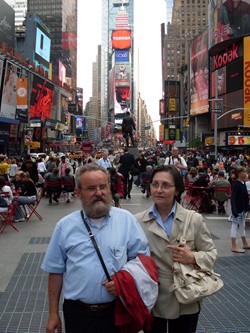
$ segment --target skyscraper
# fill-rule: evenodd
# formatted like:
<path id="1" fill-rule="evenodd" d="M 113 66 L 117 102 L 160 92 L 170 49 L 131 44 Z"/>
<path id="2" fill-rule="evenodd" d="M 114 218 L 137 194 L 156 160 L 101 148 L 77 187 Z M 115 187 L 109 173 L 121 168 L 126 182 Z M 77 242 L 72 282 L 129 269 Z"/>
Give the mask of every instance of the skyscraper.
<path id="1" fill-rule="evenodd" d="M 102 0 L 102 62 L 101 85 L 101 118 L 105 121 L 111 121 L 114 116 L 115 102 L 112 96 L 113 88 L 110 84 L 115 74 L 115 64 L 114 57 L 115 53 L 112 44 L 112 30 L 131 30 L 132 45 L 133 44 L 134 26 L 134 0 Z M 130 77 L 130 103 L 129 107 L 133 112 L 133 74 L 134 70 L 133 55 L 133 47 L 130 48 L 129 55 Z"/>
<path id="2" fill-rule="evenodd" d="M 35 0 L 28 0 L 28 11 L 35 14 L 49 27 L 52 39 L 51 42 L 51 57 L 50 61 L 52 64 L 52 72 L 54 76 L 59 77 L 59 60 L 66 68 L 66 82 L 70 87 L 76 88 L 77 76 L 77 0 L 43 0 L 42 2 Z"/>
<path id="3" fill-rule="evenodd" d="M 163 35 L 162 38 L 164 44 L 163 47 L 163 80 L 173 80 L 178 78 L 178 74 L 181 70 L 182 67 L 187 65 L 189 60 L 189 45 L 191 40 L 207 28 L 208 20 L 208 16 L 207 18 L 209 0 L 199 0 L 195 1 L 179 0 L 172 1 L 170 0 L 166 0 L 167 12 L 167 20 L 166 35 L 164 30 L 162 30 Z M 171 13 L 171 1 L 173 3 L 172 14 L 172 18 L 170 22 L 169 18 L 169 13 Z"/>

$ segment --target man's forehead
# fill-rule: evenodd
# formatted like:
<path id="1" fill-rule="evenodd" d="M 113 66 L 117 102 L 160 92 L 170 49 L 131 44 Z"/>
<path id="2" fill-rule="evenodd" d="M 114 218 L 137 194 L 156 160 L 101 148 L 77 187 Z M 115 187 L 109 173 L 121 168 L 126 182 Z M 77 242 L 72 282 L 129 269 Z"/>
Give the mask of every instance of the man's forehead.
<path id="1" fill-rule="evenodd" d="M 108 179 L 108 175 L 102 171 L 100 170 L 97 170 L 93 171 L 87 171 L 85 172 L 81 175 L 84 180 L 88 180 L 92 181 L 95 180 L 104 179 L 104 180 Z"/>

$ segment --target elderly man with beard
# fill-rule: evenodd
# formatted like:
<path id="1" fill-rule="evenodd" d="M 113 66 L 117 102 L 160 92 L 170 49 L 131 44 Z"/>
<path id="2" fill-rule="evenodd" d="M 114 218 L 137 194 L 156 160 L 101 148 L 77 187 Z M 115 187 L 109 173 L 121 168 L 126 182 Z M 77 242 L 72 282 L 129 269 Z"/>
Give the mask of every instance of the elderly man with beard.
<path id="1" fill-rule="evenodd" d="M 139 254 L 148 255 L 147 239 L 139 224 L 132 214 L 125 210 L 113 207 L 108 175 L 104 168 L 95 163 L 90 163 L 78 169 L 76 179 L 77 193 L 82 203 L 83 219 L 79 210 L 74 212 L 61 219 L 57 224 L 42 265 L 42 269 L 48 273 L 49 316 L 46 328 L 47 333 L 62 332 L 62 326 L 59 314 L 59 301 L 62 288 L 64 300 L 63 309 L 66 333 L 73 333 L 80 332 L 91 333 L 106 332 L 113 333 L 120 332 L 115 326 L 114 313 L 114 301 L 117 297 L 113 280 L 108 282 L 96 251 L 93 245 L 83 220 L 84 218 L 90 227 L 101 253 L 110 276 L 118 272 L 128 260 L 134 259 Z"/>

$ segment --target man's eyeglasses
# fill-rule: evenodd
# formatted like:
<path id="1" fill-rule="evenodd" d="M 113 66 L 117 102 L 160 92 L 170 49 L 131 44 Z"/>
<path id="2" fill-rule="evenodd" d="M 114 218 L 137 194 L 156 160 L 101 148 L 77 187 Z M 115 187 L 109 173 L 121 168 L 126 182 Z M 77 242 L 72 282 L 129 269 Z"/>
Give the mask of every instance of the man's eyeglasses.
<path id="1" fill-rule="evenodd" d="M 103 185 L 96 186 L 80 187 L 78 187 L 82 190 L 86 191 L 90 193 L 96 193 L 97 189 L 98 190 L 102 192 L 104 192 L 108 190 L 109 189 L 109 185 L 105 184 L 101 184 Z"/>
<path id="2" fill-rule="evenodd" d="M 168 183 L 164 183 L 160 184 L 156 182 L 153 182 L 149 185 L 154 189 L 162 188 L 160 189 L 164 190 L 168 190 L 173 187 L 174 187 L 176 186 Z"/>

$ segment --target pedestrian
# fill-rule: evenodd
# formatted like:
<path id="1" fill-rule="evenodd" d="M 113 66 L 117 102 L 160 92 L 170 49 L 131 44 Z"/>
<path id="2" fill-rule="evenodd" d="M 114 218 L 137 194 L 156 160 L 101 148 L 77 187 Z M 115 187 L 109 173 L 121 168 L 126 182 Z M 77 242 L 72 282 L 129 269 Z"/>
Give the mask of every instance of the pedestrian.
<path id="1" fill-rule="evenodd" d="M 188 168 L 185 159 L 181 156 L 179 155 L 179 151 L 178 147 L 173 147 L 172 150 L 172 155 L 166 158 L 164 165 L 174 165 L 179 171 L 182 175 L 184 178 L 185 176 Z"/>
<path id="2" fill-rule="evenodd" d="M 125 149 L 124 147 L 124 154 L 120 156 L 118 172 L 122 174 L 123 175 L 124 189 L 124 199 L 126 199 L 126 197 L 131 198 L 131 193 L 133 182 L 133 176 L 132 171 L 135 167 L 135 159 L 133 154 L 129 153 L 127 146 Z"/>
<path id="3" fill-rule="evenodd" d="M 65 176 L 65 172 L 66 168 L 69 168 L 71 171 L 72 173 L 72 168 L 71 164 L 67 161 L 65 156 L 61 156 L 61 161 L 58 165 L 58 169 L 59 171 L 58 175 L 60 179 L 61 178 Z"/>
<path id="4" fill-rule="evenodd" d="M 102 157 L 98 160 L 98 164 L 103 167 L 107 170 L 109 170 L 112 166 L 111 162 L 108 156 L 109 155 L 109 151 L 105 149 L 102 154 Z"/>
<path id="5" fill-rule="evenodd" d="M 231 238 L 232 252 L 237 253 L 244 253 L 246 249 L 250 249 L 250 245 L 246 239 L 245 224 L 246 216 L 249 209 L 249 201 L 247 188 L 245 182 L 247 180 L 247 176 L 246 169 L 240 166 L 235 169 L 235 173 L 236 179 L 232 184 L 231 203 L 231 208 L 232 212 L 229 219 L 232 223 L 230 236 Z M 237 229 L 239 229 L 243 245 L 243 250 L 238 246 L 236 240 L 237 233 Z"/>
<path id="6" fill-rule="evenodd" d="M 122 125 L 122 129 L 123 135 L 126 141 L 126 146 L 129 146 L 129 136 L 131 141 L 132 146 L 134 146 L 135 145 L 133 135 L 133 130 L 135 130 L 136 129 L 134 121 L 132 117 L 131 116 L 129 110 L 128 112 L 127 110 L 126 115 L 123 119 Z"/>
<path id="7" fill-rule="evenodd" d="M 90 227 L 107 267 L 108 272 L 111 276 L 120 270 L 127 261 L 133 259 L 139 254 L 148 255 L 147 239 L 140 226 L 134 216 L 126 210 L 113 207 L 108 175 L 105 169 L 101 167 L 96 163 L 91 163 L 85 165 L 78 170 L 76 177 L 77 192 L 82 204 L 82 211 L 78 210 L 64 217 L 58 222 L 52 237 L 41 268 L 49 273 L 48 284 L 49 306 L 49 316 L 46 328 L 46 333 L 53 333 L 56 329 L 58 333 L 62 333 L 62 326 L 59 314 L 59 303 L 61 288 L 64 296 L 63 310 L 66 332 L 70 333 L 81 332 L 89 333 L 104 332 L 114 333 L 119 332 L 115 326 L 114 317 L 114 308 L 116 296 L 113 280 L 108 282 L 101 264 L 87 230 L 86 224 Z"/>
<path id="8" fill-rule="evenodd" d="M 147 161 L 142 152 L 141 151 L 135 161 L 135 167 L 138 171 L 139 172 L 136 180 L 134 183 L 136 186 L 141 187 L 142 183 L 142 175 L 145 171 L 146 172 Z"/>
<path id="9" fill-rule="evenodd" d="M 123 176 L 119 172 L 118 173 L 114 167 L 111 167 L 109 170 L 111 192 L 115 207 L 119 207 L 120 205 L 120 201 L 123 197 L 124 193 L 124 189 Z"/>
<path id="10" fill-rule="evenodd" d="M 75 178 L 73 174 L 71 174 L 71 170 L 68 168 L 66 168 L 65 171 L 65 176 L 62 177 L 62 191 L 66 193 L 67 197 L 66 203 L 70 203 L 70 192 L 74 197 L 75 185 Z"/>
<path id="11" fill-rule="evenodd" d="M 184 186 L 183 179 L 176 167 L 172 165 L 164 165 L 154 169 L 152 174 L 150 187 L 153 204 L 150 208 L 136 215 L 136 216 L 148 238 L 151 255 L 157 264 L 159 271 L 159 291 L 158 298 L 152 312 L 154 317 L 153 328 L 146 333 L 195 333 L 201 306 L 200 302 L 191 303 L 186 305 L 178 303 L 175 293 L 169 291 L 169 287 L 174 283 L 172 267 L 175 261 L 185 264 L 189 264 L 194 265 L 202 270 L 208 271 L 212 269 L 217 256 L 217 252 L 204 219 L 201 214 L 196 213 L 192 216 L 186 237 L 187 242 L 184 247 L 178 247 L 177 244 L 184 225 L 187 221 L 188 214 L 188 210 L 183 207 L 179 204 L 181 196 L 184 191 Z"/>

